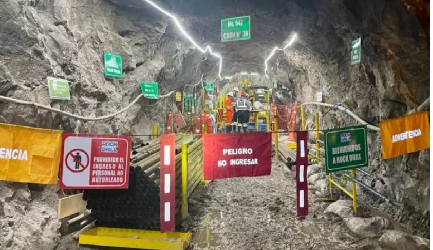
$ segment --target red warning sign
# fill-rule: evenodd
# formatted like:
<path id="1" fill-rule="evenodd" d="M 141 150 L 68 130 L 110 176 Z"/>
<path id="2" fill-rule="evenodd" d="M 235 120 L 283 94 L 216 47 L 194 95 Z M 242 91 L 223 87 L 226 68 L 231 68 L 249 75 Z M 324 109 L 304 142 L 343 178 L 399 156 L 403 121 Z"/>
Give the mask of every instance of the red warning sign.
<path id="1" fill-rule="evenodd" d="M 128 188 L 129 168 L 129 164 L 131 152 L 131 138 L 127 136 L 68 134 L 63 134 L 63 139 L 62 156 L 60 170 L 60 187 L 64 189 L 124 189 Z"/>
<path id="2" fill-rule="evenodd" d="M 80 149 L 73 149 L 67 153 L 65 163 L 67 168 L 71 171 L 75 173 L 78 173 L 83 171 L 88 167 L 89 163 L 89 156 L 84 150 Z"/>

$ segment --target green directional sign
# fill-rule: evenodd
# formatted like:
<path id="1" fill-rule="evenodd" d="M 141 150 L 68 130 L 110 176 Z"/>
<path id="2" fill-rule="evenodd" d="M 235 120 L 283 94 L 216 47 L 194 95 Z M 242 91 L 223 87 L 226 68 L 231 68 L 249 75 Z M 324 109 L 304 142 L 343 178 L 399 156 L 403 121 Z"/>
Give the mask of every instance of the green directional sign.
<path id="1" fill-rule="evenodd" d="M 276 80 L 272 80 L 272 85 L 274 89 L 277 89 L 278 85 L 278 82 Z"/>
<path id="2" fill-rule="evenodd" d="M 63 100 L 70 100 L 70 93 L 69 84 L 67 80 L 52 78 L 53 77 L 48 77 L 48 87 L 50 99 Z"/>
<path id="3" fill-rule="evenodd" d="M 158 83 L 156 82 L 141 82 L 140 85 L 143 95 L 148 99 L 157 99 L 159 98 L 158 87 Z"/>
<path id="4" fill-rule="evenodd" d="M 328 173 L 364 167 L 368 166 L 368 156 L 367 133 L 367 129 L 365 125 L 350 127 L 339 129 L 328 130 L 324 132 L 325 142 L 325 151 L 326 173 Z"/>
<path id="5" fill-rule="evenodd" d="M 205 87 L 204 88 L 206 92 L 213 92 L 215 87 L 214 84 L 215 83 L 206 83 Z"/>
<path id="6" fill-rule="evenodd" d="M 104 52 L 104 60 L 105 76 L 110 77 L 118 78 L 122 78 L 122 57 L 118 55 L 107 52 Z"/>
<path id="7" fill-rule="evenodd" d="M 251 36 L 250 31 L 250 16 L 244 16 L 242 17 L 236 17 L 224 19 L 221 20 L 221 41 L 223 42 L 243 40 L 250 40 Z"/>
<path id="8" fill-rule="evenodd" d="M 361 59 L 361 37 L 359 37 L 359 38 L 353 41 L 352 40 L 351 49 L 351 65 L 357 64 L 360 63 Z"/>

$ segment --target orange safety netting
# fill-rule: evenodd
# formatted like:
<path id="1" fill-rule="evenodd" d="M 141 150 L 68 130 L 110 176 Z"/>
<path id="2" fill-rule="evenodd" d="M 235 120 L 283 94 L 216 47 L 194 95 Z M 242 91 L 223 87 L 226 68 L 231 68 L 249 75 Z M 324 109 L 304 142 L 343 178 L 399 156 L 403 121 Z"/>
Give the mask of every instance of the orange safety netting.
<path id="1" fill-rule="evenodd" d="M 173 114 L 175 125 L 176 123 L 176 128 L 178 129 L 182 129 L 186 127 L 186 123 L 184 118 L 182 114 L 178 111 Z"/>

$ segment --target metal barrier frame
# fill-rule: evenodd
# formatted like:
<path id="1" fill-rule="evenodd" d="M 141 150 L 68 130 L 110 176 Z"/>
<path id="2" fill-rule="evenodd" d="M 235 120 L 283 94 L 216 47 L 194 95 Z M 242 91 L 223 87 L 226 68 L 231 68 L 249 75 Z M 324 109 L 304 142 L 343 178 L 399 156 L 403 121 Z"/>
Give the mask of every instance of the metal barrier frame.
<path id="1" fill-rule="evenodd" d="M 182 221 L 188 217 L 188 208 L 189 190 L 188 175 L 189 171 L 188 160 L 189 155 L 188 151 L 189 145 L 193 144 L 195 142 L 193 139 L 192 135 L 187 136 L 185 133 L 182 133 L 182 145 L 181 160 L 182 158 L 181 165 L 181 208 L 180 206 L 181 217 Z M 201 173 L 201 180 L 203 183 L 203 173 Z M 197 174 L 199 173 L 198 171 Z"/>
<path id="2" fill-rule="evenodd" d="M 333 194 L 333 186 L 338 188 L 345 193 L 348 197 L 352 199 L 352 204 L 354 213 L 357 213 L 358 209 L 357 202 L 356 170 L 352 168 L 351 172 L 352 176 L 344 175 L 347 180 L 352 183 L 352 192 L 351 192 L 343 187 L 336 181 L 333 178 L 332 172 L 328 174 L 329 185 L 329 189 L 330 195 L 328 199 L 325 199 L 325 201 L 335 201 Z M 325 155 L 324 143 L 324 139 L 321 140 L 320 136 L 324 132 L 320 132 L 319 113 L 316 113 L 315 116 L 315 149 L 314 147 L 315 154 L 309 153 L 310 158 L 314 158 L 315 162 L 320 165 L 325 166 L 325 160 L 320 156 Z M 305 111 L 303 106 L 301 106 L 301 129 L 305 131 Z"/>

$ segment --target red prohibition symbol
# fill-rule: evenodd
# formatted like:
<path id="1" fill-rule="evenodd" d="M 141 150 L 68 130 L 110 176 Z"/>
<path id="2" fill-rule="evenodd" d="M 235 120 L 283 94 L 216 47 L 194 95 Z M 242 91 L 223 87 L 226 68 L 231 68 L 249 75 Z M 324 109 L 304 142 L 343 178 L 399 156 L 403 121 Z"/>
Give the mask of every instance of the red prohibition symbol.
<path id="1" fill-rule="evenodd" d="M 71 172 L 75 173 L 79 173 L 83 171 L 89 166 L 90 158 L 88 154 L 84 150 L 80 149 L 74 149 L 69 151 L 65 158 L 65 163 L 67 167 Z M 69 157 L 72 157 L 73 161 L 75 164 L 71 167 L 68 162 Z M 87 162 L 84 166 L 83 162 Z M 73 153 L 74 151 L 75 155 Z M 84 160 L 87 159 L 86 161 Z"/>

